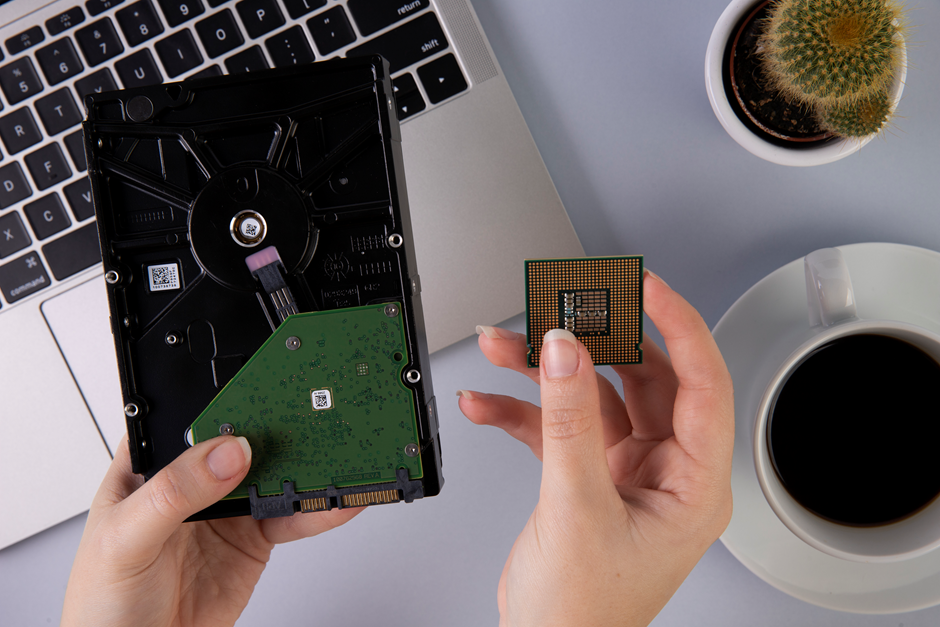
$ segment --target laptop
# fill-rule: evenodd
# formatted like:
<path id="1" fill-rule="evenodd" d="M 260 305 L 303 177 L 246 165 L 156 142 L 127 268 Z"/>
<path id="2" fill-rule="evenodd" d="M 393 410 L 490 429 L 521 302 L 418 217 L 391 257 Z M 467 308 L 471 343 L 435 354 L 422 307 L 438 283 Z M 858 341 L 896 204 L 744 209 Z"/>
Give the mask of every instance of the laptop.
<path id="1" fill-rule="evenodd" d="M 495 324 L 523 311 L 523 258 L 583 256 L 582 249 L 469 0 L 68 0 L 9 0 L 0 3 L 0 420 L 0 469 L 5 495 L 0 511 L 0 549 L 86 510 L 126 430 L 111 333 L 80 127 L 83 95 L 93 92 L 294 65 L 333 57 L 380 53 L 390 61 L 402 134 L 406 175 L 429 346 L 432 353 L 473 333 L 476 324 Z"/>

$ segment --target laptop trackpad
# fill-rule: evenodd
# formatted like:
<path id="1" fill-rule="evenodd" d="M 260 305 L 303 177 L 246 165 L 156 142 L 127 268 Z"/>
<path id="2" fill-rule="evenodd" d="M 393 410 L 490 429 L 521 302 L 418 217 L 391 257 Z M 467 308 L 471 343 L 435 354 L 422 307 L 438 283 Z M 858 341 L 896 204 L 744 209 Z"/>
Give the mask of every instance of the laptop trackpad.
<path id="1" fill-rule="evenodd" d="M 82 284 L 44 302 L 41 306 L 41 310 L 112 456 L 118 446 L 126 437 L 126 426 L 113 340 L 109 324 L 109 313 L 105 283 L 102 276 L 98 275 Z"/>

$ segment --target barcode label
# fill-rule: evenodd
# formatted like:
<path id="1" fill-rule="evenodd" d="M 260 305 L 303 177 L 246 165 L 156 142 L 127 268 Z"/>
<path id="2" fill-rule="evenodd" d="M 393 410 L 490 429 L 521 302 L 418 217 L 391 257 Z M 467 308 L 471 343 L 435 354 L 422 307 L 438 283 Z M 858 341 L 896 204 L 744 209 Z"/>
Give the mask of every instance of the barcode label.
<path id="1" fill-rule="evenodd" d="M 311 394 L 312 396 L 312 408 L 315 410 L 331 409 L 332 405 L 332 399 L 330 389 L 322 389 L 320 390 L 312 390 Z"/>
<path id="2" fill-rule="evenodd" d="M 149 282 L 151 291 L 178 290 L 181 286 L 179 276 L 178 266 L 175 262 L 148 267 Z"/>

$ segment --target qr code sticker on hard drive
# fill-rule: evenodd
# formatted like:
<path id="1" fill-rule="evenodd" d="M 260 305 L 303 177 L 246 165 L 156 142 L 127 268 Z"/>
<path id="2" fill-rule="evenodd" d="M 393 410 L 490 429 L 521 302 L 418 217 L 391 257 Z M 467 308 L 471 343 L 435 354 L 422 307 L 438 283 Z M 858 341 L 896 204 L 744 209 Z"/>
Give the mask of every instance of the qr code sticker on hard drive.
<path id="1" fill-rule="evenodd" d="M 330 389 L 311 390 L 312 402 L 312 410 L 323 410 L 332 408 L 332 399 Z"/>
<path id="2" fill-rule="evenodd" d="M 147 271 L 149 278 L 150 291 L 155 291 L 176 290 L 181 288 L 178 266 L 176 263 L 169 263 L 151 266 L 148 266 Z"/>

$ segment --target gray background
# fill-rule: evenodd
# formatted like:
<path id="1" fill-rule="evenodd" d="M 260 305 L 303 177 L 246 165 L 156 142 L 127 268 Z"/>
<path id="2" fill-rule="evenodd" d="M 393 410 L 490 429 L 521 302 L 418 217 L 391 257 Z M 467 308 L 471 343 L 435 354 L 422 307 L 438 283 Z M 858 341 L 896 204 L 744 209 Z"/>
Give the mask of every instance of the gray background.
<path id="1" fill-rule="evenodd" d="M 773 165 L 748 154 L 726 134 L 711 111 L 703 85 L 704 52 L 711 30 L 725 6 L 725 0 L 642 1 L 634 0 L 473 0 L 478 13 L 588 255 L 646 254 L 646 263 L 693 303 L 711 327 L 747 288 L 774 269 L 817 248 L 869 241 L 896 242 L 940 250 L 937 206 L 940 195 L 940 123 L 936 118 L 940 92 L 940 11 L 935 0 L 912 0 L 908 79 L 895 128 L 856 154 L 833 164 L 804 169 Z M 536 502 L 540 467 L 526 449 L 497 430 L 472 426 L 457 410 L 454 390 L 464 388 L 513 394 L 537 402 L 537 390 L 519 375 L 505 376 L 483 360 L 472 338 L 433 355 L 432 367 L 440 414 L 446 484 L 441 496 L 408 506 L 377 507 L 330 535 L 279 547 L 239 624 L 403 625 L 496 625 L 496 584 L 508 550 Z M 792 598 L 757 579 L 716 542 L 654 623 L 657 627 L 697 625 L 907 626 L 940 624 L 940 608 L 889 616 L 862 616 L 824 610 Z M 0 552 L 0 625 L 44 625 L 58 622 L 67 576 L 85 520 L 82 515 Z M 525 330 L 521 316 L 506 322 L 511 329 Z"/>

